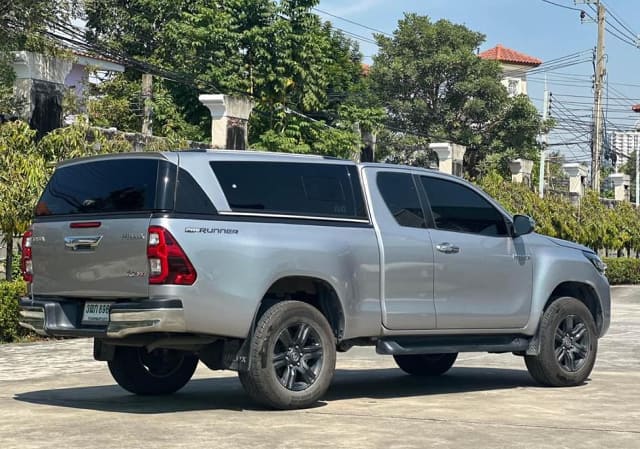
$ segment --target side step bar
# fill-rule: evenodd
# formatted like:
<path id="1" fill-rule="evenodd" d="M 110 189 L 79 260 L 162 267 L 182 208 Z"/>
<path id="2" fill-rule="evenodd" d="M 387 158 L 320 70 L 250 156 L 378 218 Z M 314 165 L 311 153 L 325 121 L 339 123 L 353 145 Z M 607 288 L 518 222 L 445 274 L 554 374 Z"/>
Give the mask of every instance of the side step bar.
<path id="1" fill-rule="evenodd" d="M 490 352 L 497 353 L 526 351 L 529 345 L 529 339 L 521 336 L 477 336 L 466 335 L 464 336 L 400 337 L 377 340 L 376 349 L 377 354 L 396 355 L 429 354 L 464 352 Z"/>

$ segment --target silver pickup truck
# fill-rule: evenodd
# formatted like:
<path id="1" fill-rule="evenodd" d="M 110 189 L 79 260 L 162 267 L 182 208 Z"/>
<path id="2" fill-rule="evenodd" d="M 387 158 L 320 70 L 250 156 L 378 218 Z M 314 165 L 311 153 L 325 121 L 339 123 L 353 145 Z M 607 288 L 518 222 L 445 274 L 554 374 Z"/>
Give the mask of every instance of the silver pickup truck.
<path id="1" fill-rule="evenodd" d="M 130 392 L 143 395 L 173 393 L 189 382 L 199 360 L 212 369 L 236 369 L 248 395 L 267 406 L 284 409 L 310 406 L 326 392 L 334 373 L 336 353 L 357 345 L 373 345 L 379 354 L 392 355 L 400 368 L 413 376 L 441 375 L 452 366 L 459 351 L 510 352 L 523 358 L 533 378 L 547 386 L 569 386 L 583 383 L 594 366 L 598 341 L 607 331 L 610 320 L 610 294 L 604 266 L 595 253 L 586 247 L 533 233 L 534 223 L 529 217 L 509 214 L 478 188 L 458 178 L 423 169 L 391 165 L 361 164 L 330 158 L 252 152 L 210 151 L 200 152 L 134 153 L 70 160 L 57 167 L 37 205 L 33 225 L 23 238 L 22 271 L 31 288 L 21 303 L 21 324 L 43 335 L 94 337 L 94 358 L 106 362 L 117 383 Z"/>

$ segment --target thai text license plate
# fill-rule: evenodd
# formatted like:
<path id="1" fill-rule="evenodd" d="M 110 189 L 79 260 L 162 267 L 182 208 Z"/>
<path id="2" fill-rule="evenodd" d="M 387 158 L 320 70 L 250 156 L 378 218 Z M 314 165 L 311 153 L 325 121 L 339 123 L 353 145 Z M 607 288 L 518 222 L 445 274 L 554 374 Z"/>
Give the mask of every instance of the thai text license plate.
<path id="1" fill-rule="evenodd" d="M 102 323 L 108 323 L 109 319 L 109 312 L 111 303 L 99 302 L 86 302 L 84 308 L 82 322 L 85 323 L 95 323 L 93 324 Z"/>

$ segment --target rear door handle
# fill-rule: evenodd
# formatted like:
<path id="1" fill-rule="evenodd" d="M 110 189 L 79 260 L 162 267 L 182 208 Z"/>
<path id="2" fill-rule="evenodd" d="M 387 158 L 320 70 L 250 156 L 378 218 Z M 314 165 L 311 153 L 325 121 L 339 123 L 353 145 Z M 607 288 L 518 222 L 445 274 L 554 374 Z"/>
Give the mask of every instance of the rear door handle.
<path id="1" fill-rule="evenodd" d="M 68 236 L 64 238 L 65 247 L 75 251 L 79 249 L 92 249 L 98 246 L 103 237 L 102 234 L 98 236 Z"/>
<path id="2" fill-rule="evenodd" d="M 437 245 L 436 244 L 436 249 L 441 252 L 447 254 L 451 254 L 458 253 L 460 249 L 459 247 L 452 244 L 448 242 L 444 242 Z"/>

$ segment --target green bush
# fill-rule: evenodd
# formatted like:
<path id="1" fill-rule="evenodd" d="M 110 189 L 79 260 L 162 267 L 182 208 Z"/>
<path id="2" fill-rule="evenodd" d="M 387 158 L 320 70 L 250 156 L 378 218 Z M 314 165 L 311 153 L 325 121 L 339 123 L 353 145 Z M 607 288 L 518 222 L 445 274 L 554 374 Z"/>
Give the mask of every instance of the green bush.
<path id="1" fill-rule="evenodd" d="M 617 284 L 640 284 L 640 259 L 632 258 L 605 258 L 604 261 L 607 266 L 606 275 L 610 284 L 614 285 Z"/>
<path id="2" fill-rule="evenodd" d="M 19 311 L 19 307 L 18 298 L 25 293 L 26 289 L 25 283 L 21 280 L 11 282 L 1 281 L 0 284 L 0 342 L 9 342 L 14 341 L 20 337 L 28 334 L 28 330 L 23 328 L 18 325 Z"/>

